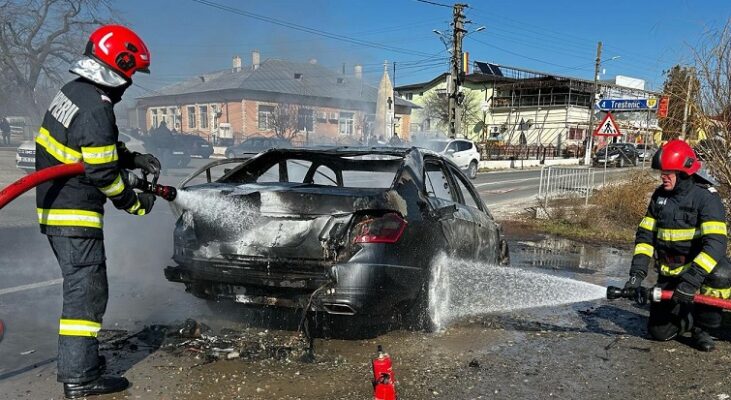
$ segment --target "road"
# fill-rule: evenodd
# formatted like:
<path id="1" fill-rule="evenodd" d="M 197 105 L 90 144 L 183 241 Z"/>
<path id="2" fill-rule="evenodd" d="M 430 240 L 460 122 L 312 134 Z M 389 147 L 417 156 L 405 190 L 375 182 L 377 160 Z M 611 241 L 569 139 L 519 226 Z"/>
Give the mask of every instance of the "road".
<path id="1" fill-rule="evenodd" d="M 38 230 L 35 209 L 35 195 L 31 190 L 0 211 L 0 279 L 0 317 L 6 324 L 5 336 L 0 347 L 0 387 L 4 378 L 18 374 L 35 365 L 53 362 L 56 352 L 56 327 L 61 305 L 60 271 L 46 239 Z M 184 291 L 182 285 L 166 282 L 161 269 L 168 264 L 172 253 L 172 232 L 174 216 L 164 202 L 158 201 L 152 213 L 144 217 L 134 217 L 108 207 L 105 220 L 106 246 L 110 287 L 110 300 L 104 323 L 106 329 L 138 329 L 148 324 L 172 323 L 190 317 L 201 319 L 215 325 L 205 304 Z M 474 182 L 483 197 L 493 210 L 521 201 L 530 201 L 537 193 L 540 170 L 514 171 L 481 173 Z M 0 150 L 0 188 L 24 176 L 14 165 L 14 152 Z M 162 184 L 176 184 L 196 168 L 205 164 L 207 160 L 192 160 L 191 165 L 184 169 L 172 169 L 160 179 Z M 623 171 L 612 171 L 613 178 Z"/>

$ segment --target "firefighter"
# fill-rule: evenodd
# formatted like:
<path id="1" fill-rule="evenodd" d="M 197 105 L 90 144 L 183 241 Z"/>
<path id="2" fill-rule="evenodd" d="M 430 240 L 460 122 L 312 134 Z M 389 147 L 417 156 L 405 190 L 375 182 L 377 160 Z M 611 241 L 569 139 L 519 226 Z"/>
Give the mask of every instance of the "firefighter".
<path id="1" fill-rule="evenodd" d="M 132 153 L 120 142 L 113 109 L 132 82 L 131 77 L 137 71 L 148 72 L 150 54 L 144 42 L 131 29 L 116 25 L 106 25 L 91 33 L 83 58 L 75 63 L 70 70 L 77 78 L 63 86 L 49 106 L 36 139 L 36 170 L 58 165 L 83 162 L 85 173 L 80 176 L 41 183 L 36 189 L 37 209 L 41 232 L 47 236 L 61 269 L 63 278 L 63 307 L 59 326 L 58 381 L 64 383 L 64 395 L 69 398 L 116 392 L 126 389 L 130 383 L 124 378 L 103 376 L 104 358 L 99 356 L 97 335 L 101 328 L 108 297 L 108 289 L 102 228 L 105 201 L 109 198 L 115 207 L 133 215 L 143 216 L 151 212 L 155 196 L 147 193 L 137 193 L 127 186 L 122 178 L 121 169 L 142 168 L 146 173 L 155 174 L 160 170 L 160 162 L 150 154 Z"/>
<path id="2" fill-rule="evenodd" d="M 674 290 L 672 301 L 651 304 L 648 331 L 652 338 L 662 341 L 670 340 L 691 331 L 691 345 L 702 351 L 711 351 L 715 348 L 711 332 L 721 326 L 722 309 L 692 303 L 693 297 L 699 290 L 701 294 L 727 299 L 731 298 L 731 266 L 726 255 L 727 241 L 727 230 L 724 207 L 717 191 L 709 182 L 698 174 L 701 165 L 691 147 L 682 140 L 670 140 L 653 157 L 652 167 L 661 171 L 661 186 L 656 189 L 651 198 L 646 215 L 640 222 L 636 235 L 635 248 L 626 289 L 638 289 L 642 281 L 647 275 L 649 265 L 652 259 L 658 272 L 657 285 L 663 289 Z"/>

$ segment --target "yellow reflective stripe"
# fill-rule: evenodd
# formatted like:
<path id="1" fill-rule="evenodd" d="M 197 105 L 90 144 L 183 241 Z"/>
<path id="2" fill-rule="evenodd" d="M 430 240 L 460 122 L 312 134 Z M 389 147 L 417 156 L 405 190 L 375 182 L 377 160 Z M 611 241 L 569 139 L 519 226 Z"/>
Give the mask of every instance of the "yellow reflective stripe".
<path id="1" fill-rule="evenodd" d="M 695 228 L 672 229 L 662 228 L 657 229 L 657 239 L 665 241 L 687 241 L 692 240 L 700 236 L 700 231 Z"/>
<path id="2" fill-rule="evenodd" d="M 75 163 L 81 161 L 82 155 L 81 153 L 62 144 L 52 137 L 49 131 L 45 128 L 41 127 L 35 141 L 48 152 L 48 153 L 59 161 L 65 164 Z"/>
<path id="3" fill-rule="evenodd" d="M 121 175 L 118 175 L 116 179 L 115 179 L 113 183 L 100 189 L 102 193 L 103 193 L 108 197 L 112 197 L 116 196 L 120 194 L 124 191 L 125 187 L 124 181 L 122 179 Z"/>
<path id="4" fill-rule="evenodd" d="M 645 255 L 649 257 L 653 257 L 654 253 L 654 248 L 652 245 L 645 243 L 639 243 L 635 245 L 634 255 L 642 254 L 640 255 Z"/>
<path id="5" fill-rule="evenodd" d="M 102 220 L 103 216 L 99 213 L 84 210 L 64 209 L 47 209 L 37 208 L 39 223 L 43 225 L 53 226 L 84 227 L 97 228 L 101 229 L 103 224 Z"/>
<path id="6" fill-rule="evenodd" d="M 709 221 L 701 223 L 701 235 L 722 235 L 727 236 L 727 226 L 725 222 L 719 221 Z"/>
<path id="7" fill-rule="evenodd" d="M 126 210 L 126 211 L 131 214 L 142 215 L 146 214 L 144 209 L 139 209 L 141 208 L 141 204 L 139 200 L 140 199 L 136 199 L 134 205 Z"/>
<path id="8" fill-rule="evenodd" d="M 68 319 L 60 319 L 59 330 L 59 335 L 70 336 L 96 337 L 101 328 L 101 323 L 86 320 Z"/>
<path id="9" fill-rule="evenodd" d="M 653 233 L 656 229 L 656 219 L 653 218 L 648 216 L 645 216 L 641 221 L 639 225 L 639 227 L 645 229 L 649 231 L 653 231 Z"/>
<path id="10" fill-rule="evenodd" d="M 714 288 L 707 286 L 702 286 L 700 292 L 701 294 L 709 296 L 723 299 L 727 299 L 731 298 L 731 288 Z"/>
<path id="11" fill-rule="evenodd" d="M 660 269 L 660 274 L 664 276 L 676 276 L 682 273 L 688 268 L 690 267 L 690 262 L 689 264 L 685 264 L 674 268 L 664 264 L 661 264 Z"/>
<path id="12" fill-rule="evenodd" d="M 715 266 L 716 266 L 717 262 L 713 257 L 704 252 L 700 252 L 694 259 L 693 262 L 703 268 L 707 273 L 711 273 Z"/>
<path id="13" fill-rule="evenodd" d="M 118 160 L 118 157 L 116 144 L 111 145 L 95 147 L 81 147 L 84 162 L 90 164 L 103 164 L 113 162 Z"/>

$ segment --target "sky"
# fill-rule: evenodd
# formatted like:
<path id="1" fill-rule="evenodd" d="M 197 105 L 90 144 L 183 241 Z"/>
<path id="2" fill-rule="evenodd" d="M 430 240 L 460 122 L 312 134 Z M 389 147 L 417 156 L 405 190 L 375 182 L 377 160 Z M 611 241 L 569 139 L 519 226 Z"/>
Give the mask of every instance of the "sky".
<path id="1" fill-rule="evenodd" d="M 251 50 L 260 50 L 262 60 L 274 58 L 305 62 L 313 58 L 326 67 L 351 73 L 355 64 L 363 65 L 365 80 L 376 84 L 382 75 L 384 61 L 389 61 L 389 73 L 393 79 L 392 62 L 396 62 L 396 85 L 428 81 L 447 70 L 447 49 L 433 30 L 448 31 L 452 16 L 452 8 L 416 0 L 128 0 L 114 5 L 123 22 L 135 30 L 149 46 L 152 57 L 151 76 L 135 76 L 137 95 L 207 72 L 230 68 L 233 55 L 241 55 L 244 66 L 251 65 Z M 693 48 L 705 40 L 731 17 L 731 0 L 601 1 L 526 0 L 521 2 L 486 0 L 472 0 L 465 11 L 470 32 L 464 41 L 464 50 L 470 52 L 470 59 L 592 80 L 597 43 L 603 41 L 602 79 L 623 75 L 646 79 L 648 89 L 661 89 L 663 72 L 674 65 L 691 62 Z M 432 1 L 444 5 L 453 4 L 442 0 Z M 296 25 L 300 30 L 281 25 Z"/>

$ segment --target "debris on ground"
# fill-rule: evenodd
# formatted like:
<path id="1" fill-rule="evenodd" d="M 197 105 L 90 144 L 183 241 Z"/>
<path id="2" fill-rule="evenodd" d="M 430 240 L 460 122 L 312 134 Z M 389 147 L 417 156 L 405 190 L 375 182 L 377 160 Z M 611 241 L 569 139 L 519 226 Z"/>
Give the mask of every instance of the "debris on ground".
<path id="1" fill-rule="evenodd" d="M 35 353 L 36 350 L 34 349 L 29 349 L 31 350 L 24 351 L 19 354 L 25 356 L 28 355 Z"/>

